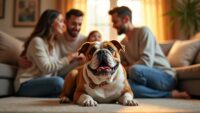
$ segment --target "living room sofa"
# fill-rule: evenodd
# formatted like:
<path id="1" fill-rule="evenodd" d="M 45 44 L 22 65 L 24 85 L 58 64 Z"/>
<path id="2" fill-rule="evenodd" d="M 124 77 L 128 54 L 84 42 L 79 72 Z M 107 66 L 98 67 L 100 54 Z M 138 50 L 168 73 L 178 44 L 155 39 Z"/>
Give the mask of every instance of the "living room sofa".
<path id="1" fill-rule="evenodd" d="M 168 59 L 172 67 L 176 70 L 177 74 L 178 83 L 177 85 L 177 89 L 181 91 L 186 91 L 192 96 L 196 98 L 199 98 L 200 96 L 200 56 L 200 41 L 198 37 L 197 39 L 189 40 L 179 40 L 162 43 L 160 45 L 164 53 Z"/>
<path id="2" fill-rule="evenodd" d="M 193 96 L 198 97 L 200 96 L 200 44 L 200 39 L 195 39 L 197 40 L 177 41 L 172 41 L 160 44 L 165 54 L 173 67 L 177 72 L 178 81 L 177 88 L 178 90 L 182 90 L 186 91 Z M 0 31 L 0 97 L 7 96 L 13 96 L 14 94 L 13 82 L 17 72 L 18 63 L 20 52 L 22 51 L 23 47 L 23 42 L 12 36 L 2 31 Z"/>

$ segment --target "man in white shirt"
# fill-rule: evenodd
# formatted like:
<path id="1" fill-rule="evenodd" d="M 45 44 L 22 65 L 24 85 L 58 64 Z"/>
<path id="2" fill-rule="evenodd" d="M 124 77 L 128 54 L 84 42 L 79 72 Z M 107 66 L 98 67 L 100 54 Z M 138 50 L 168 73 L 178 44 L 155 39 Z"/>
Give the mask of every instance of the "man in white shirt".
<path id="1" fill-rule="evenodd" d="M 70 9 L 66 14 L 65 21 L 66 27 L 66 31 L 63 35 L 63 37 L 59 38 L 59 47 L 60 45 L 59 51 L 61 56 L 59 57 L 63 57 L 67 55 L 68 57 L 69 62 L 71 62 L 70 65 L 69 65 L 61 70 L 59 75 L 63 75 L 65 76 L 67 72 L 68 72 L 84 62 L 84 56 L 82 55 L 78 55 L 77 51 L 80 46 L 87 40 L 86 37 L 81 34 L 80 33 L 82 23 L 83 19 L 83 12 L 79 10 L 75 9 Z"/>

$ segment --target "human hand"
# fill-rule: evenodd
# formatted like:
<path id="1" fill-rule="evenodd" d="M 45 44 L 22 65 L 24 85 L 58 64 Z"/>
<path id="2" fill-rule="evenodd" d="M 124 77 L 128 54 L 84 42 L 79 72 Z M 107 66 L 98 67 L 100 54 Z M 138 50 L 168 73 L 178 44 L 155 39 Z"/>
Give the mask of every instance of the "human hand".
<path id="1" fill-rule="evenodd" d="M 70 63 L 77 59 L 79 55 L 78 56 L 78 52 L 74 52 L 76 53 L 72 53 L 68 54 L 67 58 Z"/>
<path id="2" fill-rule="evenodd" d="M 79 66 L 80 65 L 81 65 L 85 63 L 86 62 L 86 58 L 84 54 L 80 54 L 80 55 L 74 57 L 73 61 L 72 59 L 70 63 L 77 62 Z"/>
<path id="3" fill-rule="evenodd" d="M 81 53 L 80 55 L 78 52 L 74 52 L 76 53 L 72 53 L 67 56 L 69 63 L 77 62 L 79 66 L 80 65 L 81 65 L 85 63 L 86 62 L 86 58 L 84 54 Z"/>
<path id="4" fill-rule="evenodd" d="M 19 62 L 18 62 L 20 67 L 25 69 L 31 67 L 32 66 L 32 62 L 31 61 L 26 58 L 28 57 L 22 56 L 21 56 L 19 60 Z"/>

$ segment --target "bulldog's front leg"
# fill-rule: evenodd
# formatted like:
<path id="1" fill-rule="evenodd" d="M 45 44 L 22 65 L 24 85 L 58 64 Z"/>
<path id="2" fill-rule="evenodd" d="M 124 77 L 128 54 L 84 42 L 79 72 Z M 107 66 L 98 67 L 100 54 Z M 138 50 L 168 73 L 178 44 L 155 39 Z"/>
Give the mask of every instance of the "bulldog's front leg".
<path id="1" fill-rule="evenodd" d="M 86 106 L 92 106 L 90 107 L 94 106 L 97 106 L 98 103 L 90 96 L 86 94 L 82 94 L 82 96 L 81 94 L 77 102 L 79 105 Z"/>
<path id="2" fill-rule="evenodd" d="M 128 106 L 138 106 L 138 102 L 135 100 L 134 100 L 132 95 L 128 92 L 125 93 L 120 97 L 118 101 L 119 101 L 120 104 Z"/>

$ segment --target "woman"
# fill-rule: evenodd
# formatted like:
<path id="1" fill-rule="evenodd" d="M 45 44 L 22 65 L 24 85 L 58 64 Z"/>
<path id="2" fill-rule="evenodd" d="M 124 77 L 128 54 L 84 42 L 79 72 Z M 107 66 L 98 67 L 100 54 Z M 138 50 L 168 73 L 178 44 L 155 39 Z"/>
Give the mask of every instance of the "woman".
<path id="1" fill-rule="evenodd" d="M 65 30 L 64 18 L 63 17 L 60 12 L 59 12 L 55 10 L 51 10 L 49 9 L 44 12 L 41 16 L 33 32 L 26 42 L 25 43 L 24 48 L 25 48 L 22 53 L 21 56 L 25 56 L 32 64 L 31 66 L 25 69 L 23 68 L 19 68 L 17 76 L 15 82 L 15 88 L 17 95 L 21 96 L 36 97 L 57 97 L 60 93 L 62 89 L 64 82 L 64 81 L 61 77 L 57 76 L 57 71 L 61 69 L 69 63 L 71 59 L 71 56 L 60 58 L 58 49 L 57 38 L 61 36 Z"/>

